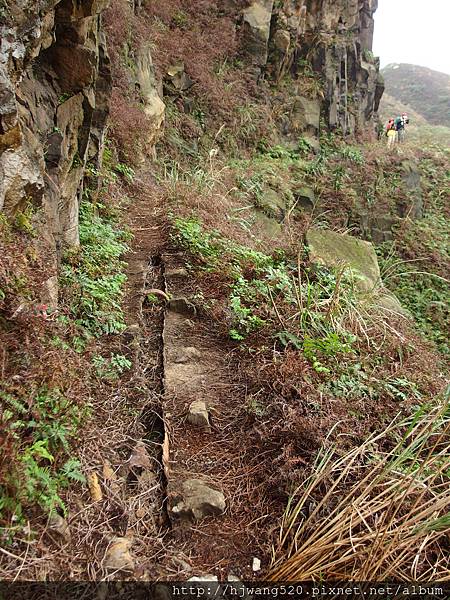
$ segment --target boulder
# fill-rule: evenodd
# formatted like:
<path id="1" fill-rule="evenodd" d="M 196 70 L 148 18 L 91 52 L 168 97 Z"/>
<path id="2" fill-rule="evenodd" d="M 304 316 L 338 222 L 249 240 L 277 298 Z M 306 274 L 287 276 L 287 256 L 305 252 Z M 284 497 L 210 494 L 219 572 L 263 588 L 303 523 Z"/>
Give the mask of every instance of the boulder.
<path id="1" fill-rule="evenodd" d="M 264 213 L 267 216 L 281 222 L 283 219 L 288 207 L 285 197 L 282 193 L 271 188 L 266 188 L 258 198 L 256 203 L 258 208 L 260 208 Z"/>
<path id="2" fill-rule="evenodd" d="M 318 135 L 320 126 L 320 115 L 321 103 L 319 99 L 311 99 L 300 96 L 295 97 L 291 113 L 291 126 L 296 131 L 304 132 L 314 137 Z"/>
<path id="3" fill-rule="evenodd" d="M 187 419 L 189 423 L 201 427 L 209 429 L 210 426 L 208 410 L 205 402 L 201 400 L 196 400 L 191 403 L 189 407 L 189 411 Z"/>
<path id="4" fill-rule="evenodd" d="M 0 158 L 0 209 L 11 214 L 23 208 L 30 197 L 32 197 L 38 205 L 44 193 L 44 183 L 39 163 L 36 159 L 30 157 L 24 148 L 16 150 L 10 150 L 3 153 Z"/>
<path id="5" fill-rule="evenodd" d="M 384 288 L 380 290 L 379 295 L 377 299 L 377 304 L 389 315 L 394 315 L 401 316 L 407 318 L 411 318 L 411 314 L 403 307 L 397 297 L 388 291 L 388 290 Z"/>
<path id="6" fill-rule="evenodd" d="M 104 566 L 108 569 L 118 571 L 133 571 L 135 567 L 134 559 L 132 557 L 130 553 L 132 542 L 130 539 L 122 537 L 114 537 L 111 541 L 106 553 L 104 561 Z"/>
<path id="7" fill-rule="evenodd" d="M 385 241 L 389 241 L 393 239 L 393 227 L 398 223 L 398 217 L 389 213 L 383 213 L 379 215 L 373 214 L 366 209 L 361 207 L 356 207 L 354 214 L 354 221 L 358 226 L 364 237 L 369 239 L 373 242 L 377 244 L 381 243 Z"/>
<path id="8" fill-rule="evenodd" d="M 297 203 L 297 207 L 311 212 L 314 207 L 316 200 L 314 191 L 311 187 L 303 186 L 293 190 L 294 198 Z"/>
<path id="9" fill-rule="evenodd" d="M 194 83 L 185 70 L 184 62 L 180 61 L 170 66 L 167 70 L 167 75 L 166 79 L 168 80 L 170 86 L 179 92 L 183 92 L 188 90 Z"/>
<path id="10" fill-rule="evenodd" d="M 268 217 L 262 210 L 258 209 L 254 211 L 254 217 L 255 221 L 254 223 L 256 231 L 256 235 L 258 235 L 258 231 L 262 231 L 271 238 L 276 239 L 282 234 L 282 226 L 277 220 Z"/>
<path id="11" fill-rule="evenodd" d="M 199 520 L 209 516 L 220 515 L 225 511 L 226 505 L 224 494 L 222 492 L 212 488 L 202 480 L 193 478 L 184 481 L 181 485 L 181 489 L 169 491 L 169 496 L 171 496 L 170 511 L 172 515 L 188 520 Z"/>
<path id="12" fill-rule="evenodd" d="M 161 98 L 161 95 L 154 68 L 149 46 L 145 45 L 137 51 L 135 60 L 136 70 L 136 84 L 139 90 L 145 113 L 151 122 L 151 129 L 148 142 L 153 147 L 162 134 L 162 130 L 165 118 L 165 105 Z"/>
<path id="13" fill-rule="evenodd" d="M 307 233 L 306 237 L 309 247 L 311 261 L 331 267 L 348 266 L 356 276 L 355 283 L 363 293 L 375 292 L 374 303 L 388 314 L 395 314 L 399 316 L 408 317 L 409 313 L 403 308 L 397 298 L 382 286 L 380 270 L 375 250 L 372 244 L 349 235 L 339 233 L 329 230 L 310 228 Z"/>
<path id="14" fill-rule="evenodd" d="M 371 291 L 381 282 L 380 270 L 375 250 L 372 244 L 349 235 L 339 233 L 329 230 L 314 228 L 310 228 L 307 233 L 306 237 L 309 248 L 311 261 L 333 267 L 348 266 L 358 277 L 357 282 L 360 288 L 366 291 Z"/>
<path id="15" fill-rule="evenodd" d="M 67 520 L 57 513 L 54 512 L 50 514 L 48 521 L 48 526 L 51 532 L 55 532 L 68 544 L 71 540 L 71 533 L 68 525 Z"/>

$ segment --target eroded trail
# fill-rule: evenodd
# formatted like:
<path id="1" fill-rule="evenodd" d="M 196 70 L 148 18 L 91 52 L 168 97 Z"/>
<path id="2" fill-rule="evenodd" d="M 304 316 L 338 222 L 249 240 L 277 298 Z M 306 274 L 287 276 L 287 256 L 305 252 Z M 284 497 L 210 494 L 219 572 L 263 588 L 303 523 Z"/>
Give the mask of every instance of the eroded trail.
<path id="1" fill-rule="evenodd" d="M 254 428 L 253 418 L 246 409 L 246 386 L 240 375 L 238 360 L 230 343 L 211 326 L 198 298 L 183 255 L 171 244 L 164 221 L 152 203 L 139 200 L 131 207 L 128 221 L 134 237 L 127 261 L 128 283 L 126 304 L 129 348 L 133 348 L 133 375 L 130 380 L 129 401 L 140 407 L 138 429 L 143 433 L 129 459 L 135 463 L 133 484 L 137 493 L 130 515 L 129 527 L 134 539 L 133 552 L 136 557 L 134 576 L 178 578 L 209 574 L 225 578 L 229 575 L 250 576 L 253 557 L 263 558 L 269 554 L 267 530 L 272 517 L 264 498 L 267 486 L 260 450 L 251 437 L 259 437 Z M 146 487 L 155 487 L 150 505 L 141 502 Z"/>
<path id="2" fill-rule="evenodd" d="M 158 210 L 147 195 L 151 192 L 142 181 L 144 192 L 140 191 L 132 201 L 127 220 L 133 236 L 130 252 L 127 256 L 127 286 L 125 304 L 125 314 L 128 327 L 126 333 L 128 345 L 133 355 L 133 373 L 128 383 L 129 390 L 128 401 L 136 416 L 136 427 L 139 437 L 129 459 L 132 469 L 132 482 L 134 494 L 129 503 L 129 533 L 132 539 L 133 575 L 137 578 L 152 578 L 166 576 L 160 567 L 165 551 L 164 538 L 167 534 L 170 526 L 166 510 L 166 492 L 167 484 L 163 467 L 163 447 L 165 431 L 161 400 L 164 396 L 162 340 L 164 321 L 164 310 L 162 305 L 150 305 L 147 301 L 147 290 L 152 288 L 161 289 L 164 284 L 163 268 L 161 254 L 166 242 L 165 229 Z"/>
<path id="3" fill-rule="evenodd" d="M 225 577 L 231 573 L 241 575 L 250 574 L 252 557 L 267 552 L 261 546 L 265 540 L 259 534 L 259 526 L 265 522 L 267 515 L 261 514 L 259 486 L 264 483 L 251 441 L 252 422 L 245 409 L 246 392 L 239 376 L 239 367 L 227 342 L 216 333 L 192 297 L 192 287 L 181 255 L 174 253 L 163 256 L 167 288 L 171 298 L 166 314 L 164 330 L 164 379 L 165 383 L 164 412 L 170 439 L 169 462 L 167 466 L 169 512 L 173 526 L 171 540 L 173 548 L 179 548 L 190 561 L 185 561 L 191 567 L 183 575 L 208 573 Z"/>

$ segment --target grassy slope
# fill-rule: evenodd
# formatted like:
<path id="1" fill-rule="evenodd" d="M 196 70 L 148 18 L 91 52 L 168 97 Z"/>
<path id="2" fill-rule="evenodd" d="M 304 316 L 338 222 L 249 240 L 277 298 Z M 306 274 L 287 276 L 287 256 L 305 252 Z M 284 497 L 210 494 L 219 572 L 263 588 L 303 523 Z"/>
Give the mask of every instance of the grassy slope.
<path id="1" fill-rule="evenodd" d="M 268 476 L 286 496 L 310 474 L 309 465 L 326 436 L 343 449 L 358 446 L 373 430 L 382 432 L 397 412 L 407 417 L 417 404 L 433 403 L 444 385 L 443 362 L 428 335 L 446 351 L 444 338 L 448 315 L 445 302 L 449 264 L 443 229 L 448 191 L 448 154 L 443 149 L 408 146 L 391 156 L 382 144 L 349 145 L 324 133 L 321 152 L 316 156 L 300 137 L 296 148 L 284 145 L 277 128 L 277 114 L 297 85 L 312 96 L 321 90 L 306 75 L 296 82 L 287 80 L 278 91 L 267 85 L 260 96 L 247 85 L 244 65 L 219 55 L 215 61 L 199 60 L 210 77 L 202 73 L 200 84 L 191 91 L 193 109 L 187 114 L 180 99 L 167 97 L 167 132 L 158 149 L 161 187 L 171 216 L 174 244 L 185 251 L 192 278 L 192 293 L 216 330 L 236 341 L 241 371 L 248 385 L 248 409 L 271 440 L 271 428 L 278 430 L 278 451 L 271 460 L 286 467 L 280 469 L 267 465 Z M 425 186 L 425 209 L 424 220 L 396 219 L 392 243 L 379 248 L 390 284 L 417 319 L 421 332 L 403 320 L 380 314 L 376 297 L 361 299 L 345 274 L 315 269 L 309 264 L 302 234 L 311 223 L 346 231 L 351 225 L 356 204 L 375 215 L 396 212 L 395 203 L 407 205 L 410 198 L 399 180 L 403 159 L 419 159 Z M 167 48 L 166 36 L 182 36 L 168 6 L 155 38 L 156 47 Z M 294 192 L 305 185 L 313 188 L 317 201 L 312 211 L 300 210 Z M 182 58 L 191 73 L 193 56 L 188 50 L 177 50 L 155 62 L 163 66 L 172 58 Z M 186 10 L 183 30 L 195 29 L 195 17 Z M 430 545 L 428 557 L 438 557 L 444 573 L 449 564 Z M 227 92 L 217 103 L 214 91 L 219 83 Z M 405 274 L 409 260 L 418 260 L 416 272 Z M 267 191 L 274 191 L 279 203 L 267 202 Z M 401 567 L 407 568 L 414 555 L 407 552 Z M 448 498 L 444 493 L 443 508 L 448 510 Z M 433 241 L 435 232 L 442 243 Z M 393 502 L 402 505 L 394 494 Z M 430 311 L 430 294 L 434 304 Z"/>

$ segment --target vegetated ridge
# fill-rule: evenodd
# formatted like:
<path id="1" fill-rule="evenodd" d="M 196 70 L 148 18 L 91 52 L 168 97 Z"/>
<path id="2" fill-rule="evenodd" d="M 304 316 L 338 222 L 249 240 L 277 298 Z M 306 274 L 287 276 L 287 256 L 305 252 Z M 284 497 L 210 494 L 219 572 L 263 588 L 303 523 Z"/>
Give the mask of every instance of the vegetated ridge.
<path id="1" fill-rule="evenodd" d="M 2 5 L 2 105 L 0 137 L 0 369 L 1 430 L 0 477 L 1 574 L 4 580 L 182 580 L 192 577 L 288 580 L 447 581 L 449 577 L 449 408 L 448 381 L 449 150 L 434 142 L 408 143 L 390 152 L 375 136 L 378 107 L 383 91 L 378 62 L 371 52 L 375 2 L 189 1 L 146 2 L 38 3 L 30 0 L 24 8 L 8 1 Z"/>

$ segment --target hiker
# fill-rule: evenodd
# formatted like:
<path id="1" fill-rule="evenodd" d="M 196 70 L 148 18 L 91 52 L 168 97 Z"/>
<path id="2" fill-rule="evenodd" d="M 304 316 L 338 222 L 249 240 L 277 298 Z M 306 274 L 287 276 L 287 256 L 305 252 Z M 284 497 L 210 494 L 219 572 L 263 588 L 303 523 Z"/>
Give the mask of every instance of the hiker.
<path id="1" fill-rule="evenodd" d="M 392 117 L 388 122 L 386 126 L 386 135 L 388 139 L 387 142 L 388 149 L 392 149 L 394 147 L 397 137 L 397 132 L 395 124 L 395 121 Z"/>
<path id="2" fill-rule="evenodd" d="M 405 130 L 406 126 L 409 122 L 409 119 L 406 113 L 402 113 L 402 115 L 397 117 L 395 120 L 395 125 L 397 133 L 397 140 L 399 143 L 403 143 L 405 138 Z"/>

